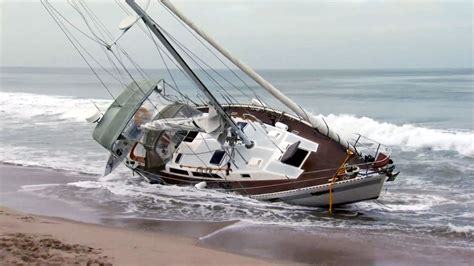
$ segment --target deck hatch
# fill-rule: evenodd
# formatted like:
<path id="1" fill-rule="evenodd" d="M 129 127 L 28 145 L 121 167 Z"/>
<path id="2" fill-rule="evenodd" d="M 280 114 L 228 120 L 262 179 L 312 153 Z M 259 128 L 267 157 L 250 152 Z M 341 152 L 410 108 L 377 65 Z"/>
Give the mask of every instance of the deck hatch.
<path id="1" fill-rule="evenodd" d="M 308 154 L 309 152 L 305 150 L 298 148 L 297 148 L 292 155 L 287 158 L 282 158 L 282 160 L 281 162 L 292 166 L 299 167 L 300 167 L 303 162 Z"/>

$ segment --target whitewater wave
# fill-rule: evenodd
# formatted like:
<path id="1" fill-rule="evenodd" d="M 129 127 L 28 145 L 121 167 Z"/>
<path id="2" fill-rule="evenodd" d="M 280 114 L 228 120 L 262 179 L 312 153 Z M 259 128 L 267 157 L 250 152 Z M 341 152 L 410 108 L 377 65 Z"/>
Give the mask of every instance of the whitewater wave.
<path id="1" fill-rule="evenodd" d="M 17 119 L 31 120 L 32 117 L 44 119 L 50 119 L 51 122 L 56 122 L 59 120 L 64 120 L 72 122 L 81 122 L 86 123 L 85 119 L 94 111 L 96 110 L 94 103 L 102 110 L 106 110 L 111 103 L 111 100 L 97 99 L 83 99 L 65 96 L 54 96 L 37 94 L 13 92 L 0 92 L 0 112 Z"/>
<path id="2" fill-rule="evenodd" d="M 190 187 L 152 185 L 148 183 L 130 178 L 121 180 L 109 181 L 81 181 L 66 184 L 74 191 L 86 189 L 92 195 L 99 195 L 98 200 L 105 204 L 110 201 L 115 206 L 120 205 L 124 207 L 122 214 L 128 215 L 132 218 L 144 218 L 203 221 L 241 221 L 256 224 L 260 223 L 269 224 L 291 225 L 296 222 L 302 226 L 312 226 L 316 225 L 333 227 L 335 222 L 329 218 L 319 216 L 321 209 L 290 205 L 282 203 L 272 203 L 259 201 L 240 195 L 204 189 L 200 190 Z"/>
<path id="3" fill-rule="evenodd" d="M 465 156 L 474 157 L 474 133 L 458 130 L 446 130 L 425 128 L 407 124 L 401 126 L 385 122 L 379 122 L 373 119 L 366 117 L 358 117 L 351 115 L 337 115 L 331 114 L 326 116 L 318 115 L 317 117 L 326 121 L 330 127 L 348 139 L 353 138 L 353 133 L 357 133 L 386 145 L 394 146 L 398 146 L 404 150 L 422 149 L 443 150 L 453 150 Z"/>
<path id="4" fill-rule="evenodd" d="M 447 226 L 447 231 L 449 232 L 463 234 L 467 235 L 471 235 L 474 231 L 474 226 L 464 225 L 455 225 L 451 223 L 450 222 Z"/>
<path id="5" fill-rule="evenodd" d="M 103 173 L 103 171 L 107 156 L 104 152 L 99 152 L 94 154 L 89 152 L 85 158 L 82 154 L 76 154 L 59 150 L 40 149 L 32 147 L 20 146 L 16 146 L 7 144 L 3 144 L 0 148 L 0 162 L 13 164 L 17 165 L 41 167 L 53 169 L 70 171 L 78 173 L 82 173 L 95 175 L 99 175 Z"/>

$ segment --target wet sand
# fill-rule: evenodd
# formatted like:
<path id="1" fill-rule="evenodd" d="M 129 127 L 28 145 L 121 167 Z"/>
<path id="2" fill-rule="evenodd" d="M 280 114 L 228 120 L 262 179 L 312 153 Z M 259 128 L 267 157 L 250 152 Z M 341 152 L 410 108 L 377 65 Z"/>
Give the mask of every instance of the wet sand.
<path id="1" fill-rule="evenodd" d="M 270 262 L 258 259 L 236 255 L 204 247 L 198 246 L 195 239 L 168 234 L 155 232 L 153 233 L 94 225 L 19 213 L 9 209 L 0 208 L 0 260 L 6 265 L 12 265 L 24 263 L 53 264 L 61 265 L 78 263 L 83 264 L 152 265 L 165 263 L 180 264 L 215 264 L 264 265 Z"/>
<path id="2" fill-rule="evenodd" d="M 349 228 L 311 228 L 310 232 L 300 229 L 271 225 L 250 224 L 238 221 L 222 222 L 192 222 L 118 218 L 93 208 L 73 204 L 52 198 L 42 198 L 20 190 L 21 186 L 50 183 L 66 183 L 81 180 L 94 180 L 98 177 L 40 168 L 5 165 L 0 165 L 0 204 L 14 210 L 2 208 L 0 215 L 0 233 L 1 259 L 13 263 L 20 261 L 67 264 L 75 262 L 84 263 L 90 262 L 119 264 L 231 264 L 236 265 L 281 264 L 302 263 L 307 264 L 340 265 L 470 265 L 474 258 L 474 250 L 471 245 L 465 247 L 427 236 L 398 233 L 391 234 L 374 230 L 369 231 L 353 230 Z M 59 218 L 45 217 L 54 216 Z"/>

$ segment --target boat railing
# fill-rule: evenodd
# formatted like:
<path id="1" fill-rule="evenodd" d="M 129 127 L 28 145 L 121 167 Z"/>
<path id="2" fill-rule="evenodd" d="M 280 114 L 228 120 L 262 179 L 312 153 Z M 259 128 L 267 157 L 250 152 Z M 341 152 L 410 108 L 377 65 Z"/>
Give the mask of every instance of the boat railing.
<path id="1" fill-rule="evenodd" d="M 355 165 L 361 167 L 365 166 L 366 170 L 366 175 L 370 168 L 376 168 L 380 165 L 386 165 L 388 161 L 392 152 L 390 147 L 379 142 L 364 136 L 360 134 L 354 134 L 357 136 L 353 141 L 353 145 L 357 153 L 363 157 L 366 161 L 365 163 L 357 164 Z"/>

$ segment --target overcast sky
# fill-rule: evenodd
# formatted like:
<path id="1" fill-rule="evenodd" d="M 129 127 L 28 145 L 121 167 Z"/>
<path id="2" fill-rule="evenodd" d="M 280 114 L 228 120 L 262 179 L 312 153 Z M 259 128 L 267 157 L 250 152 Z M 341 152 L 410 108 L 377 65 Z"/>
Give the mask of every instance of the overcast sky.
<path id="1" fill-rule="evenodd" d="M 324 69 L 393 68 L 445 68 L 458 67 L 467 68 L 473 66 L 473 7 L 471 1 L 325 1 L 177 1 L 173 3 L 235 55 L 256 69 L 270 68 L 291 69 L 316 68 Z M 15 1 L 1 0 L 1 66 L 28 66 L 73 67 L 85 65 L 43 7 L 38 1 Z M 125 16 L 113 1 L 86 1 L 117 35 L 119 30 L 115 26 Z M 123 42 L 134 47 L 133 55 L 146 67 L 161 67 L 149 53 L 154 53 L 152 46 L 143 45 L 146 39 L 131 31 L 130 36 L 125 36 Z M 164 13 L 163 8 L 154 0 L 150 6 L 150 11 L 162 25 L 178 36 L 185 33 L 179 25 Z M 51 1 L 77 24 L 82 22 L 67 4 Z"/>

